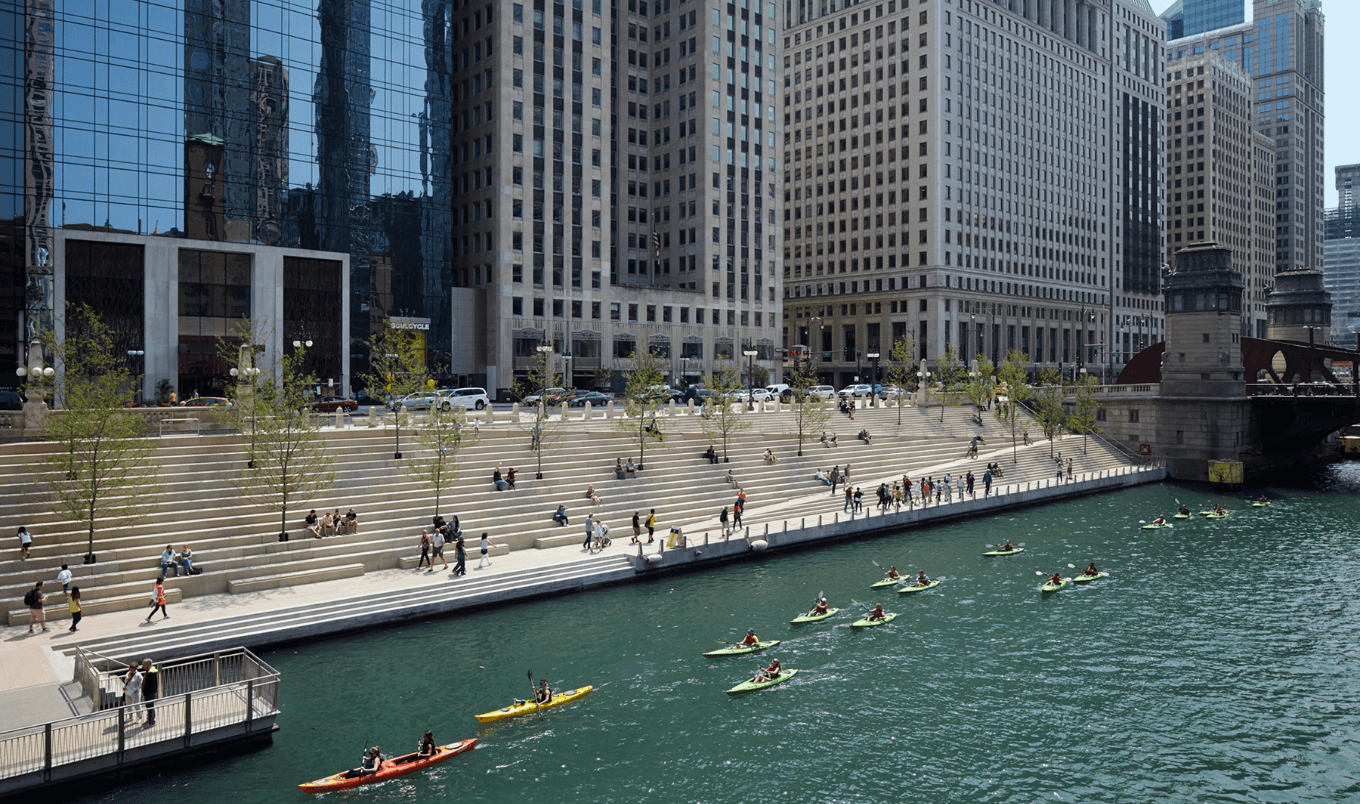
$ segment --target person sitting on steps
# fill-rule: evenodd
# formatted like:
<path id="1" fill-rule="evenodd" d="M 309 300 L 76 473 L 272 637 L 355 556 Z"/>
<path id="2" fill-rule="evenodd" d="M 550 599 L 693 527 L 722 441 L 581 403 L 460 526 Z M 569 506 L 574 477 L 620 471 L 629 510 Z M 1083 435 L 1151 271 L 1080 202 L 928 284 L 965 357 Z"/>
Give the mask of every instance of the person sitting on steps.
<path id="1" fill-rule="evenodd" d="M 594 489 L 593 485 L 589 485 L 585 493 L 585 498 L 589 499 L 597 506 L 601 504 L 601 500 Z"/>
<path id="2" fill-rule="evenodd" d="M 871 437 L 869 433 L 868 435 L 867 429 L 863 429 L 858 433 L 858 438 L 863 441 L 867 444 L 871 444 Z"/>
<path id="3" fill-rule="evenodd" d="M 560 503 L 552 518 L 556 522 L 561 526 L 566 526 L 569 524 L 566 505 Z"/>
<path id="4" fill-rule="evenodd" d="M 702 457 L 708 460 L 712 464 L 718 464 L 718 458 L 713 445 L 710 445 Z"/>

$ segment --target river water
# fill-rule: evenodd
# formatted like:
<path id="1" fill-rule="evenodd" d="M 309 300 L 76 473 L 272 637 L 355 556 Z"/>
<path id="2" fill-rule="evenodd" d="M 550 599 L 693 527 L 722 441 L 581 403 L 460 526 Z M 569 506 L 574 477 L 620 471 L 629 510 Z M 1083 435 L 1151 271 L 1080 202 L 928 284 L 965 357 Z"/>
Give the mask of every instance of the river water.
<path id="1" fill-rule="evenodd" d="M 423 773 L 326 798 L 396 802 L 452 798 L 488 802 L 1003 802 L 1360 802 L 1360 673 L 1357 668 L 1360 464 L 1338 464 L 1293 487 L 1261 487 L 1278 505 L 1252 510 L 1241 495 L 1215 495 L 1200 486 L 1158 485 L 611 589 L 387 629 L 265 654 L 283 676 L 281 729 L 270 749 L 127 785 L 83 802 L 302 802 L 295 785 L 356 764 L 365 743 L 378 743 L 388 755 L 410 751 L 426 727 L 443 743 L 478 735 L 479 749 Z M 784 643 L 770 652 L 801 674 L 774 689 L 738 697 L 724 695 L 765 658 L 704 659 L 699 653 L 739 639 L 748 627 Z M 593 695 L 537 717 L 481 726 L 472 717 L 527 693 L 529 668 L 560 690 L 593 683 Z M 834 607 L 877 601 L 901 616 L 881 628 L 853 632 L 848 610 L 823 624 L 790 626 L 823 590 Z M 870 560 L 947 578 L 939 588 L 916 596 L 866 588 L 880 576 Z M 1039 575 L 1093 561 L 1111 576 L 1092 585 L 1041 596 Z M 1171 529 L 1143 531 L 1137 521 L 1173 512 L 1177 498 L 1197 511 L 1217 501 L 1234 512 L 1222 522 L 1196 518 Z M 1028 547 L 1020 556 L 988 560 L 979 553 L 1008 537 Z"/>

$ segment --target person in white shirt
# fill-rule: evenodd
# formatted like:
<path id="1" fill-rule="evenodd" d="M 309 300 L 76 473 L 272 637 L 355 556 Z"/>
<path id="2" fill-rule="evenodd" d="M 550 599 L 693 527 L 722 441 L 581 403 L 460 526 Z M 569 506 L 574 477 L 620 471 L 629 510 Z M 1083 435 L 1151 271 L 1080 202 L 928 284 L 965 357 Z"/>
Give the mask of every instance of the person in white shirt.
<path id="1" fill-rule="evenodd" d="M 439 557 L 444 564 L 444 569 L 448 568 L 447 561 L 443 554 L 445 539 L 442 529 L 436 529 L 431 537 L 432 549 L 429 572 L 433 572 L 432 562 L 434 557 Z"/>
<path id="2" fill-rule="evenodd" d="M 126 678 L 124 689 L 124 706 L 133 706 L 129 711 L 130 716 L 138 715 L 143 711 L 142 702 L 142 691 L 143 677 L 139 665 L 133 665 L 131 674 Z"/>
<path id="3" fill-rule="evenodd" d="M 488 559 L 490 544 L 487 532 L 482 532 L 480 539 L 480 560 L 477 569 L 481 569 L 483 565 L 490 566 L 492 562 Z"/>
<path id="4" fill-rule="evenodd" d="M 72 579 L 72 574 L 69 570 L 67 564 L 63 564 L 61 570 L 58 575 L 57 581 L 62 585 L 64 595 L 69 598 L 70 594 L 70 586 Z"/>
<path id="5" fill-rule="evenodd" d="M 25 560 L 29 557 L 29 553 L 32 542 L 32 538 L 26 526 L 21 525 L 17 531 L 17 535 L 21 544 L 21 560 Z"/>

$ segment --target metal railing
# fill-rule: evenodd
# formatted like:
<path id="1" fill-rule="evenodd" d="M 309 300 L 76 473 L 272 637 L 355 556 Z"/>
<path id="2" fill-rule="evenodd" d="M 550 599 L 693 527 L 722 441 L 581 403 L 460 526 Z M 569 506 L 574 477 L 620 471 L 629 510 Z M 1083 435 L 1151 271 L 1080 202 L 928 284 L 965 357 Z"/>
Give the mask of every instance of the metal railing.
<path id="1" fill-rule="evenodd" d="M 50 780 L 53 767 L 112 756 L 116 764 L 122 764 L 126 751 L 165 742 L 177 742 L 186 748 L 193 744 L 193 735 L 231 726 L 243 726 L 246 734 L 256 729 L 256 722 L 277 715 L 279 673 L 245 648 L 169 662 L 159 668 L 160 693 L 154 701 L 115 706 L 86 715 L 0 732 L 0 780 L 40 771 Z M 98 704 L 101 692 L 115 686 L 121 695 L 121 676 L 100 667 L 103 663 L 120 664 L 89 651 L 78 651 L 75 677 Z M 159 722 L 153 727 L 134 727 L 153 708 Z"/>

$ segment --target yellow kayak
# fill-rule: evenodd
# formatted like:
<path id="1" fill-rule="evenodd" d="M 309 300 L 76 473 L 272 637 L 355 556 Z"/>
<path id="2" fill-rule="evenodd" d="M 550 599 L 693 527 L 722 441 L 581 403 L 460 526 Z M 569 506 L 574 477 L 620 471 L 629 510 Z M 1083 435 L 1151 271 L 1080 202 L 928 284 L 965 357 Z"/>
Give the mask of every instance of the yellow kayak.
<path id="1" fill-rule="evenodd" d="M 531 701 L 515 706 L 510 706 L 475 716 L 479 722 L 490 722 L 533 714 L 537 711 L 551 708 L 571 702 L 593 691 L 593 686 L 586 686 L 560 693 L 554 693 L 551 700 L 544 704 L 536 704 Z"/>

